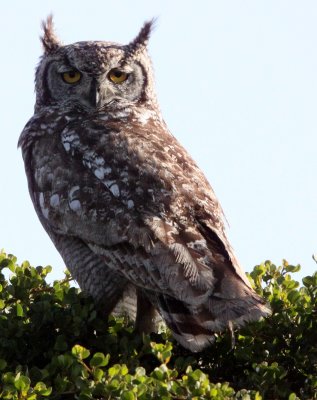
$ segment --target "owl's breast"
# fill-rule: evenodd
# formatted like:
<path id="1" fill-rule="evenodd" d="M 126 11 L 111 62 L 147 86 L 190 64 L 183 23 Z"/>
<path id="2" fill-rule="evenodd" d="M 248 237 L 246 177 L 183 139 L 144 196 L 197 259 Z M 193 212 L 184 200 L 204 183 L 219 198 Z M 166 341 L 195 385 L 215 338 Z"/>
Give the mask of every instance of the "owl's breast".
<path id="1" fill-rule="evenodd" d="M 124 213 L 124 207 L 113 200 L 113 193 L 105 188 L 99 180 L 86 165 L 87 159 L 83 160 L 77 155 L 70 156 L 65 149 L 60 135 L 52 137 L 42 137 L 33 144 L 31 151 L 31 165 L 29 169 L 29 186 L 31 196 L 40 219 L 46 230 L 53 230 L 57 233 L 72 234 L 75 226 L 83 231 L 83 236 L 89 237 L 92 233 L 94 241 L 104 243 L 105 237 L 109 237 L 108 241 L 117 241 L 118 232 L 113 229 L 110 235 L 112 221 Z"/>
<path id="2" fill-rule="evenodd" d="M 72 121 L 57 128 L 54 134 L 43 134 L 36 138 L 28 148 L 28 154 L 25 158 L 31 196 L 40 219 L 46 229 L 69 234 L 80 229 L 86 239 L 101 244 L 112 244 L 125 240 L 127 231 L 134 232 L 144 228 L 149 220 L 157 218 L 171 221 L 175 224 L 193 220 L 198 209 L 216 211 L 218 206 L 207 181 L 187 152 L 183 149 L 161 121 L 149 118 L 143 121 L 102 118 L 96 116 Z"/>

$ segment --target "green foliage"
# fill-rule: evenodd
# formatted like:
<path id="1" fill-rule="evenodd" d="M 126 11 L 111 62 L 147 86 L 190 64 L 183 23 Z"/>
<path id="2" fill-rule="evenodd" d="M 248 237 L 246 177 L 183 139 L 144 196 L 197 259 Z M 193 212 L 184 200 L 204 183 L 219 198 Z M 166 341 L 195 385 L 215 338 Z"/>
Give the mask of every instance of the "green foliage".
<path id="1" fill-rule="evenodd" d="M 289 265 L 285 260 L 281 266 L 276 266 L 269 261 L 255 267 L 249 277 L 257 292 L 266 298 L 272 308 L 272 317 L 250 324 L 236 333 L 234 347 L 229 333 L 219 334 L 213 346 L 199 354 L 191 354 L 176 344 L 167 332 L 141 337 L 134 332 L 131 323 L 123 318 L 111 317 L 106 321 L 98 316 L 92 300 L 70 285 L 71 278 L 68 272 L 63 280 L 48 284 L 45 280 L 52 267 L 31 267 L 27 261 L 18 266 L 15 257 L 1 252 L 0 260 L 0 399 L 121 399 L 126 400 L 145 399 L 290 399 L 317 399 L 317 309 L 316 305 L 317 289 L 317 274 L 303 278 L 303 286 L 291 278 L 291 273 L 297 273 L 301 267 Z"/>

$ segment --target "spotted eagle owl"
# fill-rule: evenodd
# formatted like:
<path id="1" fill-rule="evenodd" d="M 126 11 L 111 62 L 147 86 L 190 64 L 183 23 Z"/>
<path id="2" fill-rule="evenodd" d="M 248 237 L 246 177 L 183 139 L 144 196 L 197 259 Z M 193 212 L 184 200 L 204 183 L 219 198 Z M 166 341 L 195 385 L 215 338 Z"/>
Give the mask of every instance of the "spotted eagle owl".
<path id="1" fill-rule="evenodd" d="M 137 295 L 137 308 L 136 326 L 139 331 L 150 332 L 154 327 L 154 310 L 158 311 L 178 342 L 190 351 L 200 351 L 213 341 L 214 333 L 252 321 L 268 314 L 269 310 L 263 300 L 255 293 L 235 257 L 225 234 L 222 210 L 208 181 L 187 152 L 170 133 L 161 115 L 155 93 L 151 63 L 147 50 L 147 45 L 153 22 L 147 22 L 133 41 L 126 45 L 100 41 L 86 41 L 63 46 L 53 31 L 52 17 L 43 24 L 43 42 L 44 52 L 36 71 L 36 101 L 34 114 L 25 127 L 19 140 L 23 155 L 30 194 L 40 221 L 81 288 L 92 295 L 99 307 L 107 313 L 111 312 L 129 286 L 135 288 Z"/>

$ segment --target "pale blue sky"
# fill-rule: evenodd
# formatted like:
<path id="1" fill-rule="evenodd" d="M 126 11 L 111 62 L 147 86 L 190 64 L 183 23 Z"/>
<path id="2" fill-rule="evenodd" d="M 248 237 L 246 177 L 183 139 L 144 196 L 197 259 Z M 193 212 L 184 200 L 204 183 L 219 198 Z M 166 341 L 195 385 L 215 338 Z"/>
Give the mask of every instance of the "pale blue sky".
<path id="1" fill-rule="evenodd" d="M 28 194 L 21 154 L 15 147 L 20 133 L 33 112 L 34 97 L 33 86 L 34 68 L 41 53 L 39 38 L 40 23 L 50 12 L 54 13 L 57 33 L 65 44 L 82 40 L 109 40 L 126 43 L 134 37 L 145 20 L 158 16 L 158 21 L 149 46 L 156 74 L 156 85 L 163 114 L 172 132 L 189 151 L 205 173 L 214 188 L 223 207 L 230 225 L 228 232 L 232 244 L 245 270 L 250 271 L 254 265 L 269 258 L 278 264 L 282 258 L 302 265 L 302 276 L 317 270 L 311 255 L 317 251 L 317 187 L 316 183 L 317 161 L 317 1 L 270 0 L 192 1 L 145 1 L 138 0 L 69 2 L 59 1 L 24 1 L 12 0 L 1 3 L 0 14 L 1 46 L 1 146 L 0 169 L 1 188 L 0 203 L 0 247 L 18 256 L 19 261 L 27 259 L 34 265 L 51 264 L 54 268 L 54 278 L 62 277 L 63 263 L 37 219 Z"/>

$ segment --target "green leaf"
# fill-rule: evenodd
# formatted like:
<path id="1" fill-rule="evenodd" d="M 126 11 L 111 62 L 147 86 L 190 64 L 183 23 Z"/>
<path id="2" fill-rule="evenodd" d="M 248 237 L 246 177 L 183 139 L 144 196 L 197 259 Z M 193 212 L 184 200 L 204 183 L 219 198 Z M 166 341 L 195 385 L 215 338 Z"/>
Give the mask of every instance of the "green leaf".
<path id="1" fill-rule="evenodd" d="M 26 376 L 22 375 L 19 373 L 18 373 L 15 378 L 14 383 L 15 388 L 19 390 L 21 392 L 27 392 L 30 387 L 30 383 L 31 383 L 30 379 Z"/>
<path id="2" fill-rule="evenodd" d="M 129 391 L 124 391 L 123 393 L 122 391 L 121 398 L 123 400 L 135 400 L 136 398 L 133 392 Z"/>
<path id="3" fill-rule="evenodd" d="M 90 351 L 82 346 L 78 345 L 74 345 L 72 349 L 72 354 L 77 358 L 82 360 L 88 358 L 90 354 Z"/>
<path id="4" fill-rule="evenodd" d="M 300 297 L 301 297 L 300 293 L 296 290 L 291 290 L 287 295 L 288 300 L 293 304 L 295 304 Z"/>
<path id="5" fill-rule="evenodd" d="M 41 382 L 37 382 L 37 383 L 34 388 L 35 392 L 39 394 L 46 397 L 47 396 L 49 396 L 52 392 L 52 387 L 46 387 L 45 383 Z"/>
<path id="6" fill-rule="evenodd" d="M 108 353 L 106 356 L 102 353 L 98 352 L 99 353 L 95 353 L 89 363 L 91 367 L 103 367 L 109 364 L 110 355 Z"/>
<path id="7" fill-rule="evenodd" d="M 122 376 L 126 375 L 126 373 L 127 375 L 129 371 L 126 365 L 124 363 L 121 367 L 121 371 L 120 371 Z"/>
<path id="8" fill-rule="evenodd" d="M 314 282 L 314 281 L 313 277 L 309 276 L 307 276 L 303 278 L 302 281 L 305 287 L 309 287 L 313 286 Z"/>
<path id="9" fill-rule="evenodd" d="M 57 356 L 57 361 L 58 367 L 60 367 L 66 369 L 70 368 L 71 366 L 74 362 L 74 360 L 70 355 L 66 354 L 61 354 Z"/>
<path id="10" fill-rule="evenodd" d="M 285 267 L 285 271 L 294 273 L 299 271 L 301 270 L 301 266 L 299 265 L 293 266 L 295 265 L 288 265 Z"/>
<path id="11" fill-rule="evenodd" d="M 16 315 L 19 317 L 23 317 L 24 314 L 22 305 L 19 302 L 16 306 Z"/>
<path id="12" fill-rule="evenodd" d="M 104 371 L 102 369 L 95 367 L 94 366 L 93 375 L 94 379 L 98 382 L 101 381 L 104 376 Z"/>

